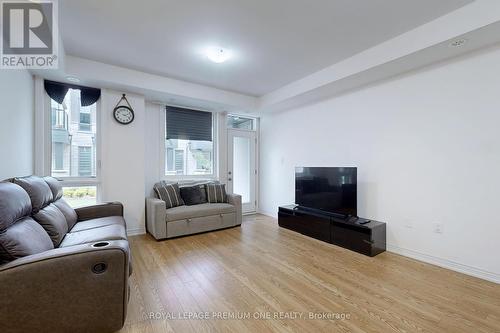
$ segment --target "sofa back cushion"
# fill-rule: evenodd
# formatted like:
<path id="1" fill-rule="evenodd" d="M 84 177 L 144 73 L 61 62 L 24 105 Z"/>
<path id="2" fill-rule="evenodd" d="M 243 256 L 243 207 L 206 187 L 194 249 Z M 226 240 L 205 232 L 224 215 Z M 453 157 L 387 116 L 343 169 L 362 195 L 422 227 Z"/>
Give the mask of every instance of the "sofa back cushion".
<path id="1" fill-rule="evenodd" d="M 31 201 L 25 190 L 16 184 L 5 182 L 0 183 L 0 264 L 8 262 L 24 256 L 40 253 L 51 249 L 54 247 L 50 238 L 43 228 L 29 216 L 32 210 Z"/>
<path id="2" fill-rule="evenodd" d="M 77 222 L 77 215 L 75 211 L 63 198 L 63 189 L 60 183 L 60 181 L 55 178 L 51 177 L 44 177 L 43 179 L 48 185 L 52 192 L 53 196 L 53 203 L 61 212 L 64 216 L 67 222 L 68 230 L 71 230 Z"/>
<path id="3" fill-rule="evenodd" d="M 206 184 L 205 186 L 207 198 L 208 203 L 227 203 L 227 196 L 225 188 L 225 184 Z"/>
<path id="4" fill-rule="evenodd" d="M 30 198 L 26 192 L 18 185 L 8 182 L 0 182 L 0 233 L 4 232 L 9 227 L 22 218 L 30 215 L 32 210 Z"/>
<path id="5" fill-rule="evenodd" d="M 42 178 L 34 176 L 28 176 L 30 177 L 15 178 L 14 183 L 22 187 L 28 194 L 30 198 L 31 202 L 32 210 L 32 214 L 36 214 L 39 210 L 51 203 L 53 199 L 53 195 L 51 190 L 49 186 Z"/>
<path id="6" fill-rule="evenodd" d="M 68 231 L 68 225 L 65 217 L 63 214 L 55 204 L 52 203 L 42 209 L 37 213 L 33 217 L 43 228 L 47 233 L 50 237 L 53 243 L 54 247 L 58 247 L 62 240 L 65 236 Z"/>
<path id="7" fill-rule="evenodd" d="M 53 177 L 45 177 L 42 179 L 46 182 L 50 189 L 52 193 L 53 197 L 52 201 L 57 201 L 63 197 L 63 190 L 61 185 L 60 184 L 59 180 Z"/>
<path id="8" fill-rule="evenodd" d="M 154 186 L 155 192 L 159 199 L 163 200 L 166 204 L 167 209 L 174 207 L 181 206 L 185 204 L 180 194 L 179 187 L 177 183 L 173 184 L 168 184 L 164 181 L 157 183 Z"/>
<path id="9" fill-rule="evenodd" d="M 196 185 L 197 186 L 181 187 L 180 190 L 180 194 L 182 198 L 186 205 L 193 205 L 202 204 L 207 202 L 205 187 L 204 186 Z"/>
<path id="10" fill-rule="evenodd" d="M 61 212 L 64 216 L 66 220 L 68 231 L 72 229 L 76 223 L 78 218 L 78 217 L 75 210 L 71 207 L 70 208 L 69 204 L 62 198 L 53 203 Z"/>

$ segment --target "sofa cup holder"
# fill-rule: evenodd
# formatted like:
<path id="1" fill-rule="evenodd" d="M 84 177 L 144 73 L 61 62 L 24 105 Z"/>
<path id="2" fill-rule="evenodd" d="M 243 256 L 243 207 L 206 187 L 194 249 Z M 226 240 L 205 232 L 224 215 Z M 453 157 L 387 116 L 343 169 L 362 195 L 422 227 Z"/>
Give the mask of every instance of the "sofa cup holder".
<path id="1" fill-rule="evenodd" d="M 108 242 L 97 242 L 99 243 L 94 243 L 92 246 L 92 247 L 97 248 L 102 248 L 110 245 L 110 243 Z"/>

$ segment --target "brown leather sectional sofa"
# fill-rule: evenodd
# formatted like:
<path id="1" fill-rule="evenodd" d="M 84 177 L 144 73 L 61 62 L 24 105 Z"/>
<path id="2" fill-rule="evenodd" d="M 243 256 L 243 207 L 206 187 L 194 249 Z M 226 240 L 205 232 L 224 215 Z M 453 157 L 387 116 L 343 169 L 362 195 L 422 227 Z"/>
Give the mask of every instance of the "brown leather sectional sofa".
<path id="1" fill-rule="evenodd" d="M 42 178 L 31 176 L 0 182 L 0 332 L 113 332 L 120 329 L 124 323 L 129 295 L 128 278 L 131 273 L 129 245 L 127 239 L 125 221 L 123 217 L 123 206 L 119 203 L 104 204 L 73 210 L 62 198 L 62 188 L 56 179 L 49 177 Z"/>

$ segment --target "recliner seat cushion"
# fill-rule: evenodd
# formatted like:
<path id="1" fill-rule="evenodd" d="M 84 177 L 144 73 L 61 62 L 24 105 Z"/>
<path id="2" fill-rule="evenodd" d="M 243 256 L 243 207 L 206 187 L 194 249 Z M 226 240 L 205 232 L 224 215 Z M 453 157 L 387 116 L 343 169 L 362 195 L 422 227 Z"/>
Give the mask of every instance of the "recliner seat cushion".
<path id="1" fill-rule="evenodd" d="M 71 230 L 77 222 L 78 217 L 74 209 L 71 206 L 70 208 L 69 204 L 62 198 L 53 203 L 61 212 L 64 216 L 67 224 L 68 230 Z"/>
<path id="2" fill-rule="evenodd" d="M 33 217 L 45 230 L 50 237 L 55 247 L 58 247 L 60 243 L 65 236 L 68 231 L 68 225 L 65 217 L 55 204 L 50 204 L 37 212 Z"/>
<path id="3" fill-rule="evenodd" d="M 0 233 L 0 264 L 2 264 L 23 257 L 36 254 L 50 250 L 54 248 L 53 243 L 48 235 L 42 227 L 30 217 L 25 217 Z"/>
<path id="4" fill-rule="evenodd" d="M 111 225 L 122 225 L 125 229 L 125 221 L 122 216 L 112 216 L 108 217 L 100 218 L 89 220 L 83 221 L 76 223 L 74 227 L 69 232 L 75 232 L 92 229 L 106 226 Z"/>
<path id="5" fill-rule="evenodd" d="M 182 206 L 171 208 L 166 210 L 166 222 L 185 219 L 208 216 L 216 215 L 221 214 L 231 213 L 236 211 L 236 207 L 232 205 L 225 203 L 207 203 L 203 204 L 188 206 Z"/>
<path id="6" fill-rule="evenodd" d="M 30 177 L 15 178 L 14 183 L 22 187 L 28 194 L 30 198 L 31 202 L 32 210 L 32 214 L 36 214 L 39 210 L 51 203 L 53 199 L 53 195 L 51 190 L 49 186 L 42 178 L 34 176 L 28 176 Z"/>
<path id="7" fill-rule="evenodd" d="M 67 233 L 60 245 L 60 247 L 64 247 L 85 244 L 90 243 L 94 243 L 102 241 L 119 240 L 127 240 L 126 231 L 125 227 L 118 225 L 108 225 L 102 227 L 79 231 Z"/>

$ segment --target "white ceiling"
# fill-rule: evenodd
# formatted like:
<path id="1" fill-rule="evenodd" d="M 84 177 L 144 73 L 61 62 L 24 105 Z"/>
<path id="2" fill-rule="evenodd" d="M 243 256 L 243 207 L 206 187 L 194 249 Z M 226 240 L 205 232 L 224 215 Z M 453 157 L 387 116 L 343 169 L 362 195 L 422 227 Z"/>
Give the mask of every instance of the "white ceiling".
<path id="1" fill-rule="evenodd" d="M 281 87 L 430 21 L 474 1 L 468 0 L 251 0 L 244 1 L 226 0 L 150 0 L 146 1 L 128 0 L 60 0 L 60 29 L 67 54 L 151 73 L 179 79 L 254 96 L 261 96 Z M 223 65 L 211 63 L 202 55 L 202 50 L 209 45 L 218 45 L 233 50 L 235 57 Z"/>

